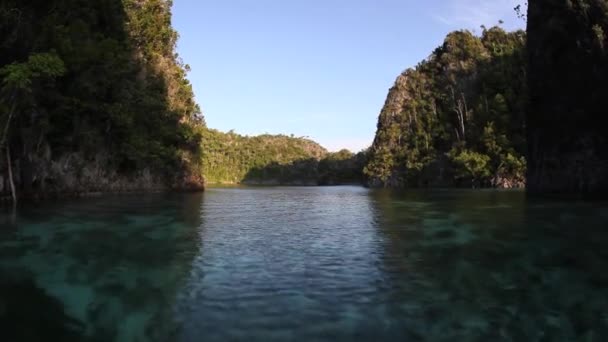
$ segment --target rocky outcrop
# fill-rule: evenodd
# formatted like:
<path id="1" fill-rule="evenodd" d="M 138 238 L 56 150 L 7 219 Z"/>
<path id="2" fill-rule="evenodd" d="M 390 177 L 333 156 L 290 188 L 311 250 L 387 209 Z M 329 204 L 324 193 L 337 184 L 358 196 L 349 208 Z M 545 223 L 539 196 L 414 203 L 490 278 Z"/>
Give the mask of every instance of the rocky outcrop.
<path id="1" fill-rule="evenodd" d="M 151 191 L 171 189 L 188 190 L 202 189 L 201 138 L 205 125 L 200 109 L 194 100 L 192 88 L 186 77 L 187 68 L 175 52 L 177 35 L 171 25 L 171 0 L 115 0 L 86 2 L 75 0 L 24 1 L 8 0 L 0 2 L 0 123 L 0 197 L 39 197 L 62 194 L 81 194 L 93 192 Z"/>
<path id="2" fill-rule="evenodd" d="M 204 180 L 200 174 L 189 174 L 189 173 L 169 175 L 160 174 L 149 168 L 145 168 L 129 173 L 120 172 L 107 166 L 112 164 L 107 154 L 100 153 L 91 158 L 78 153 L 72 153 L 63 155 L 56 159 L 46 159 L 35 156 L 28 159 L 19 159 L 13 167 L 15 184 L 23 185 L 19 190 L 19 197 L 28 199 L 37 198 L 60 197 L 78 197 L 107 192 L 117 193 L 140 192 L 180 191 L 204 191 Z M 7 177 L 1 177 L 0 182 L 0 193 L 6 193 L 10 190 Z"/>
<path id="3" fill-rule="evenodd" d="M 608 135 L 607 131 L 608 115 L 608 27 L 608 6 L 605 0 L 557 1 L 552 0 L 530 0 L 528 18 L 529 83 L 530 95 L 527 113 L 528 155 L 528 191 L 532 194 L 559 194 L 608 197 Z"/>
<path id="4" fill-rule="evenodd" d="M 525 161 L 523 157 L 525 149 L 524 127 L 525 71 L 525 33 L 521 31 L 508 33 L 497 27 L 483 30 L 480 37 L 468 31 L 457 31 L 449 34 L 442 45 L 434 51 L 428 59 L 399 75 L 389 93 L 379 116 L 376 135 L 369 153 L 369 161 L 364 170 L 372 187 L 520 187 L 524 185 Z"/>

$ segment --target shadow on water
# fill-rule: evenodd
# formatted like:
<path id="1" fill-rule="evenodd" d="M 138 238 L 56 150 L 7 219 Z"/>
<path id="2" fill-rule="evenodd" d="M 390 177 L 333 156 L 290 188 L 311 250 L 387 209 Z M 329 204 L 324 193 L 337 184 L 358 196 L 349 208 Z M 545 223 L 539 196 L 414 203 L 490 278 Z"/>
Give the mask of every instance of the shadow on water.
<path id="1" fill-rule="evenodd" d="M 3 341 L 20 342 L 59 341 L 71 342 L 80 341 L 93 341 L 85 337 L 85 326 L 82 322 L 67 315 L 61 302 L 46 293 L 42 288 L 38 287 L 32 279 L 12 276 L 13 272 L 7 272 L 0 270 L 0 329 Z"/>
<path id="2" fill-rule="evenodd" d="M 603 308 L 608 306 L 608 278 L 604 270 L 608 262 L 608 254 L 605 247 L 608 243 L 608 219 L 606 206 L 595 203 L 572 203 L 526 200 L 524 192 L 476 191 L 453 191 L 412 192 L 405 194 L 379 191 L 372 193 L 377 212 L 380 232 L 386 237 L 382 267 L 394 286 L 387 291 L 394 303 L 403 303 L 392 307 L 390 317 L 401 317 L 402 328 L 396 329 L 409 339 L 482 341 L 491 340 L 526 341 L 530 340 L 553 341 L 603 340 L 608 334 L 608 316 Z"/>
<path id="3" fill-rule="evenodd" d="M 41 324 L 41 330 L 54 329 L 47 334 L 65 334 L 65 338 L 54 338 L 49 340 L 66 341 L 77 340 L 83 336 L 105 341 L 170 340 L 177 330 L 177 322 L 173 321 L 173 307 L 177 293 L 188 274 L 199 247 L 197 231 L 201 222 L 200 210 L 203 194 L 148 194 L 144 196 L 108 196 L 23 208 L 18 214 L 17 228 L 0 232 L 0 266 L 5 268 L 2 279 L 2 300 L 10 305 L 6 315 L 14 315 L 9 322 L 17 324 L 15 334 L 27 332 L 28 319 L 32 320 L 31 328 Z M 15 341 L 30 341 L 30 335 L 18 335 Z M 33 275 L 31 279 L 21 280 L 23 271 Z M 43 319 L 48 323 L 35 323 L 38 319 Z"/>

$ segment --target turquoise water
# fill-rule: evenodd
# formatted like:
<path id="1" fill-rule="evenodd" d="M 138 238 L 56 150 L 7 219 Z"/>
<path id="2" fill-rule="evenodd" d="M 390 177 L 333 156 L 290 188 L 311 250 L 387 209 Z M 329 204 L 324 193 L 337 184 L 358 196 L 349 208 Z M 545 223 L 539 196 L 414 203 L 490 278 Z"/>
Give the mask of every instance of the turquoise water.
<path id="1" fill-rule="evenodd" d="M 22 206 L 16 215 L 0 215 L 0 333 L 5 341 L 71 340 L 122 341 L 283 341 L 287 340 L 344 341 L 362 340 L 421 341 L 608 341 L 608 204 L 528 200 L 523 192 L 471 191 L 457 190 L 401 193 L 352 187 L 305 188 L 276 187 L 272 188 L 211 188 L 205 194 L 114 196 Z"/>

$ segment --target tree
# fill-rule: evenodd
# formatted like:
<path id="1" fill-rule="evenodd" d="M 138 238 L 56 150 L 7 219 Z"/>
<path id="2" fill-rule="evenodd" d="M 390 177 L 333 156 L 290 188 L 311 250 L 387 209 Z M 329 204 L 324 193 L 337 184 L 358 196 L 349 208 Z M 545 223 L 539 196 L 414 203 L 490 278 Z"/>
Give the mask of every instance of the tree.
<path id="1" fill-rule="evenodd" d="M 484 154 L 464 149 L 460 151 L 454 149 L 447 154 L 457 168 L 457 177 L 462 178 L 470 178 L 473 186 L 478 182 L 482 182 L 491 175 L 489 168 L 490 157 Z"/>
<path id="2" fill-rule="evenodd" d="M 17 201 L 15 186 L 13 180 L 10 151 L 11 133 L 10 127 L 12 122 L 16 116 L 30 108 L 35 106 L 38 93 L 42 90 L 41 84 L 46 80 L 51 80 L 64 74 L 65 68 L 63 61 L 54 53 L 41 53 L 31 55 L 26 62 L 9 64 L 0 69 L 0 75 L 2 78 L 2 87 L 0 90 L 2 104 L 10 109 L 1 117 L 4 124 L 0 148 L 6 147 L 6 153 L 7 167 L 13 203 Z"/>

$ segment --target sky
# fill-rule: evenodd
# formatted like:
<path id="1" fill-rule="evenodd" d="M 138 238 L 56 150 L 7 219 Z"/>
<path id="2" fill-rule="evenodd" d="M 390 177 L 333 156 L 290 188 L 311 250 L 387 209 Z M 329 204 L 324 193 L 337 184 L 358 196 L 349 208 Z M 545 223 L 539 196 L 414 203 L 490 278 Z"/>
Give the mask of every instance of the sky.
<path id="1" fill-rule="evenodd" d="M 371 145 L 376 129 L 377 119 L 390 87 L 401 72 L 425 59 L 443 40 L 448 32 L 458 29 L 469 29 L 479 33 L 481 25 L 492 26 L 503 20 L 505 29 L 524 28 L 525 23 L 516 17 L 513 8 L 524 0 L 221 0 L 173 0 L 173 26 L 179 32 L 178 53 L 191 70 L 188 76 L 209 128 L 249 135 L 268 133 L 312 138 L 331 151 L 347 148 L 356 152 Z"/>

